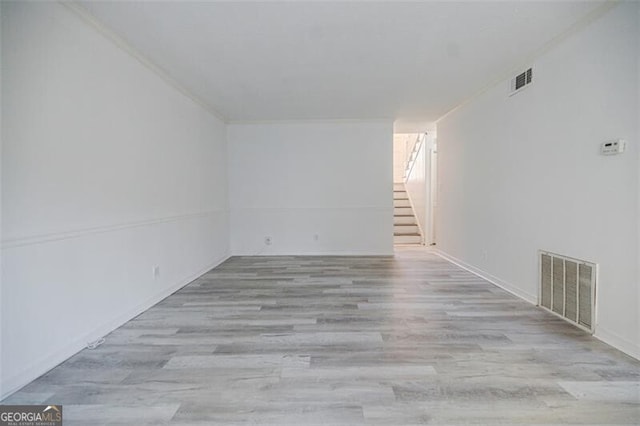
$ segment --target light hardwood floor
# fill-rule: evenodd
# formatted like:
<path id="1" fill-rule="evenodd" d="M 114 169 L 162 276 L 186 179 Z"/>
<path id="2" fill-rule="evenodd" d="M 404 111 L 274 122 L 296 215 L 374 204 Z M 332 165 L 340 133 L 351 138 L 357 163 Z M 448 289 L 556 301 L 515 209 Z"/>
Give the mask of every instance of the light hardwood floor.
<path id="1" fill-rule="evenodd" d="M 65 425 L 175 425 L 294 424 L 298 425 L 527 424 L 640 424 L 640 362 L 602 343 L 574 327 L 422 249 L 403 248 L 393 257 L 234 257 L 107 336 L 104 344 L 95 350 L 84 350 L 2 402 L 64 404 Z"/>

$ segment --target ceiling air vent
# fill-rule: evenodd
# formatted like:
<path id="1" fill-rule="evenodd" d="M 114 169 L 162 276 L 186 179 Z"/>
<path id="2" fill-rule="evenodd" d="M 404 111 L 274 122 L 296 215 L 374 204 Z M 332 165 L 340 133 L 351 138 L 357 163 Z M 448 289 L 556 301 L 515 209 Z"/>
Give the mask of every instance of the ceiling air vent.
<path id="1" fill-rule="evenodd" d="M 532 68 L 530 68 L 513 78 L 510 83 L 510 95 L 517 93 L 525 87 L 532 83 Z"/>
<path id="2" fill-rule="evenodd" d="M 594 315 L 595 311 L 596 264 L 548 252 L 539 252 L 540 272 L 539 299 L 538 305 L 548 310 L 583 329 L 593 333 L 595 328 Z"/>

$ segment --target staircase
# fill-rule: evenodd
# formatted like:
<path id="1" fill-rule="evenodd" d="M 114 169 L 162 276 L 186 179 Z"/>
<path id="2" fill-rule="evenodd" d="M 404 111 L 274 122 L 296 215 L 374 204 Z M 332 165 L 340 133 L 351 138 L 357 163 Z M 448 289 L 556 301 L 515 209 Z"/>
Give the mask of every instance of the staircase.
<path id="1" fill-rule="evenodd" d="M 403 183 L 394 183 L 394 244 L 409 244 L 418 245 L 422 244 L 422 238 L 416 219 Z"/>

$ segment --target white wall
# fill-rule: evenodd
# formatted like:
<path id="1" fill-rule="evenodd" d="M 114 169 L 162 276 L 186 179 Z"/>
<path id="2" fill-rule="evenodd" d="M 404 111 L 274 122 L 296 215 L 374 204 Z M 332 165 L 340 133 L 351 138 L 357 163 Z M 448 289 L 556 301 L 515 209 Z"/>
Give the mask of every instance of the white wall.
<path id="1" fill-rule="evenodd" d="M 393 182 L 397 183 L 404 182 L 404 177 L 405 169 L 407 161 L 407 139 L 411 137 L 411 134 L 394 134 L 393 139 Z"/>
<path id="2" fill-rule="evenodd" d="M 417 222 L 418 222 L 424 241 L 426 237 L 425 233 L 427 229 L 427 217 L 428 213 L 427 206 L 427 187 L 429 172 L 427 159 L 427 141 L 425 137 L 420 146 L 413 164 L 406 179 L 405 186 L 411 202 Z"/>
<path id="3" fill-rule="evenodd" d="M 448 255 L 493 277 L 498 282 L 528 300 L 535 301 L 537 293 L 537 250 L 542 249 L 596 262 L 599 266 L 598 311 L 597 336 L 628 353 L 640 356 L 638 281 L 638 96 L 639 52 L 637 3 L 625 3 L 617 6 L 585 29 L 564 40 L 533 63 L 534 84 L 517 95 L 508 98 L 508 81 L 502 82 L 438 122 L 438 148 L 441 191 L 437 226 L 439 248 Z M 628 148 L 624 155 L 607 157 L 599 155 L 599 143 L 616 138 L 627 138 Z"/>
<path id="4" fill-rule="evenodd" d="M 231 248 L 233 254 L 375 254 L 388 255 L 393 253 L 392 156 L 392 123 L 383 121 L 367 122 L 345 122 L 238 124 L 228 126 L 231 222 Z M 265 245 L 264 236 L 272 236 L 272 245 Z"/>
<path id="5" fill-rule="evenodd" d="M 59 3 L 2 3 L 2 110 L 3 114 L 2 191 L 2 389 L 5 395 L 30 381 L 83 347 L 87 342 L 103 335 L 228 257 L 228 217 L 225 125 Z M 152 270 L 158 264 L 160 275 L 155 279 Z"/>

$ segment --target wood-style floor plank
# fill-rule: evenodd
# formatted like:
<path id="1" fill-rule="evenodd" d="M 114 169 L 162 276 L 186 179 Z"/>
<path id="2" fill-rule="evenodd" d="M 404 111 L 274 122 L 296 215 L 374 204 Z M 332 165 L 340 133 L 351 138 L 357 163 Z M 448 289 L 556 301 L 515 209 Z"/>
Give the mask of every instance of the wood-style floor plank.
<path id="1" fill-rule="evenodd" d="M 578 329 L 438 257 L 423 248 L 400 248 L 394 257 L 234 257 L 108 335 L 104 344 L 93 350 L 84 350 L 2 402 L 6 404 L 63 403 L 66 425 L 236 425 L 247 424 L 286 425 L 541 424 L 640 424 L 640 362 L 606 345 Z"/>

